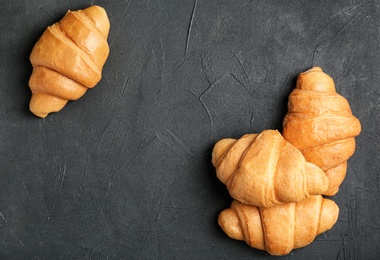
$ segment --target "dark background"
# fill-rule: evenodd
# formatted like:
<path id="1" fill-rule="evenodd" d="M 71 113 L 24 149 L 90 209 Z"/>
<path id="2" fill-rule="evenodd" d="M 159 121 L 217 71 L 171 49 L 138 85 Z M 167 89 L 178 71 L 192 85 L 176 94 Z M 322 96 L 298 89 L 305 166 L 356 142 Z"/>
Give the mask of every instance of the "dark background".
<path id="1" fill-rule="evenodd" d="M 310 245 L 278 259 L 377 259 L 380 255 L 380 180 L 379 176 L 380 66 L 380 7 L 378 1 L 236 1 L 197 0 L 179 1 L 23 1 L 1 1 L 0 8 L 0 259 L 275 259 L 264 252 L 252 249 L 243 242 L 229 239 L 217 225 L 218 213 L 229 206 L 231 200 L 224 186 L 216 179 L 211 160 L 211 150 L 216 141 L 225 137 L 239 137 L 245 133 L 258 132 L 268 128 L 281 130 L 288 95 L 294 87 L 296 75 L 315 65 L 320 66 L 335 79 L 337 91 L 349 100 L 354 115 L 362 121 L 362 133 L 357 139 L 357 149 L 349 164 L 347 176 L 339 192 L 333 199 L 340 206 L 340 215 L 337 223 L 331 230 L 321 235 Z M 111 51 L 103 71 L 103 77 L 99 84 L 78 101 L 70 102 L 61 112 L 49 115 L 46 119 L 40 119 L 29 113 L 28 104 L 31 94 L 27 85 L 32 69 L 29 60 L 31 49 L 47 26 L 61 19 L 68 9 L 76 10 L 92 4 L 101 5 L 107 10 L 111 24 L 109 39 Z"/>

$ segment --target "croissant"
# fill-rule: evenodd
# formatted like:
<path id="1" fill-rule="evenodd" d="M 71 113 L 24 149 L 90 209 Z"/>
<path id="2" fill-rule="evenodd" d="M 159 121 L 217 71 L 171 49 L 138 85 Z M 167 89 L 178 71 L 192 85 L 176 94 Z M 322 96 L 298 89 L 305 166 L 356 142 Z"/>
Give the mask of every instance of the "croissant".
<path id="1" fill-rule="evenodd" d="M 250 205 L 246 205 L 237 201 L 233 201 L 231 207 L 221 212 L 218 218 L 218 223 L 227 235 L 234 239 L 243 240 L 250 246 L 254 248 L 267 251 L 270 255 L 283 255 L 287 254 L 293 249 L 303 247 L 309 244 L 314 240 L 316 236 L 332 228 L 336 222 L 339 214 L 339 208 L 332 200 L 326 199 L 319 195 L 315 195 L 297 203 L 288 203 L 268 208 L 257 207 Z"/>
<path id="2" fill-rule="evenodd" d="M 298 202 L 312 195 L 320 194 L 326 191 L 328 187 L 328 179 L 322 170 L 311 163 L 307 162 L 298 149 L 284 139 L 280 133 L 276 130 L 265 130 L 259 134 L 249 134 L 245 135 L 238 140 L 229 138 L 218 141 L 215 145 L 212 152 L 212 164 L 215 166 L 218 179 L 227 186 L 230 194 L 233 198 L 247 204 L 264 207 L 270 207 L 279 204 L 289 202 Z"/>
<path id="3" fill-rule="evenodd" d="M 45 118 L 49 113 L 60 111 L 66 104 L 70 100 L 76 100 L 85 94 L 88 88 L 92 88 L 100 81 L 101 77 L 102 68 L 109 54 L 109 47 L 107 41 L 110 25 L 106 12 L 102 7 L 96 6 L 92 6 L 83 10 L 73 11 L 68 11 L 64 17 L 58 22 L 48 27 L 35 45 L 30 56 L 30 61 L 33 67 L 33 71 L 29 80 L 29 84 L 32 94 L 29 106 L 31 112 L 40 117 Z"/>
<path id="4" fill-rule="evenodd" d="M 318 67 L 314 67 L 309 70 L 300 74 L 297 79 L 296 88 L 291 92 L 288 102 L 288 111 L 283 122 L 283 134 L 284 138 L 300 150 L 304 156 L 306 160 L 320 167 L 325 172 L 329 179 L 329 189 L 323 194 L 331 196 L 336 194 L 346 175 L 347 161 L 353 154 L 355 150 L 355 136 L 359 135 L 361 128 L 360 120 L 353 116 L 348 102 L 345 98 L 336 93 L 334 82 L 332 78 L 325 73 Z"/>

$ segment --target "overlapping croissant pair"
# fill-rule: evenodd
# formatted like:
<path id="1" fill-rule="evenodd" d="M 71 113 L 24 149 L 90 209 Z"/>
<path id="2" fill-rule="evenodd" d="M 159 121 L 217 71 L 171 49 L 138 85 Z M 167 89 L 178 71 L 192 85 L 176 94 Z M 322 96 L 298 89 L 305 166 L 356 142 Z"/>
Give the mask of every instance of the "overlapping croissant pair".
<path id="1" fill-rule="evenodd" d="M 333 80 L 318 67 L 314 67 L 298 76 L 296 87 L 289 96 L 288 110 L 283 123 L 283 133 L 273 130 L 265 130 L 259 134 L 248 134 L 238 139 L 222 139 L 215 144 L 212 155 L 212 162 L 216 169 L 217 176 L 226 186 L 234 200 L 230 208 L 221 212 L 218 219 L 219 224 L 228 236 L 235 239 L 243 240 L 252 247 L 266 251 L 273 255 L 286 255 L 293 249 L 305 246 L 311 243 L 317 235 L 332 228 L 338 219 L 339 208 L 333 201 L 322 197 L 322 195 L 335 195 L 345 176 L 348 158 L 355 152 L 355 137 L 361 132 L 360 121 L 352 115 L 349 104 L 345 98 L 336 93 Z"/>

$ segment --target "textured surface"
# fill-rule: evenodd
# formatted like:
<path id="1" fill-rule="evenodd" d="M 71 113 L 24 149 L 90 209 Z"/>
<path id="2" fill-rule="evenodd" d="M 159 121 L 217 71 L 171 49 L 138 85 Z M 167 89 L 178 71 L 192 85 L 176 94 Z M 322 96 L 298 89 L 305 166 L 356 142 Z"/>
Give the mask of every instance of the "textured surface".
<path id="1" fill-rule="evenodd" d="M 340 215 L 336 225 L 306 248 L 295 250 L 283 259 L 375 259 L 379 256 L 380 228 L 380 179 L 379 175 L 380 79 L 380 4 L 376 1 L 193 1 L 98 1 L 13 1 L 1 1 L 0 8 L 0 259 L 7 259 L 209 259 L 271 258 L 268 254 L 248 247 L 245 243 L 228 238 L 217 225 L 217 214 L 230 205 L 231 200 L 224 186 L 216 178 L 211 162 L 211 150 L 216 141 L 225 137 L 237 138 L 246 133 L 259 132 L 267 128 L 280 129 L 286 110 L 287 97 L 293 88 L 297 74 L 315 65 L 320 66 L 335 79 L 338 92 L 349 100 L 353 114 L 361 120 L 363 130 L 357 141 L 357 150 L 349 162 L 347 176 L 339 192 L 333 199 L 340 206 Z M 42 120 L 32 115 L 27 109 L 31 94 L 27 84 L 32 68 L 29 62 L 29 54 L 34 44 L 47 26 L 59 20 L 68 11 L 86 7 L 92 3 L 104 6 L 112 23 L 109 38 L 111 53 L 104 67 L 102 80 L 80 100 L 71 102 L 61 111 Z"/>

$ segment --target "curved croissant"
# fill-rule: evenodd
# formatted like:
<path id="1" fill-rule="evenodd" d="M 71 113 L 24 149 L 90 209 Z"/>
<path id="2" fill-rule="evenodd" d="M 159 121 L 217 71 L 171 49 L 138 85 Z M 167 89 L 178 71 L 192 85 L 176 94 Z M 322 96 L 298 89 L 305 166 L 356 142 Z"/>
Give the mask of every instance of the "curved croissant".
<path id="1" fill-rule="evenodd" d="M 320 195 L 316 195 L 297 203 L 288 203 L 268 208 L 257 207 L 243 204 L 237 201 L 233 201 L 231 207 L 223 211 L 219 214 L 218 223 L 229 237 L 239 240 L 244 240 L 247 244 L 256 249 L 265 250 L 272 255 L 283 255 L 287 254 L 293 249 L 303 247 L 309 244 L 314 240 L 316 236 L 332 228 L 336 222 L 339 214 L 339 207 L 331 200 L 325 199 Z"/>
<path id="2" fill-rule="evenodd" d="M 266 130 L 259 134 L 249 134 L 245 135 L 239 139 L 222 139 L 215 144 L 212 154 L 212 162 L 216 169 L 217 177 L 226 185 L 232 197 L 244 203 L 257 206 L 268 207 L 287 202 L 298 202 L 312 195 L 320 194 L 326 191 L 328 187 L 328 179 L 322 170 L 316 166 L 306 161 L 301 152 L 283 138 L 279 132 L 275 130 Z"/>
<path id="3" fill-rule="evenodd" d="M 92 6 L 83 10 L 73 11 L 68 11 L 64 17 L 58 22 L 48 27 L 35 45 L 30 56 L 30 60 L 33 67 L 33 71 L 29 81 L 29 85 L 32 92 L 29 108 L 37 116 L 44 118 L 51 112 L 56 112 L 61 110 L 69 100 L 76 100 L 82 96 L 88 89 L 93 87 L 100 81 L 101 77 L 102 68 L 109 54 L 109 47 L 107 41 L 110 25 L 106 12 L 102 7 L 96 6 Z"/>
<path id="4" fill-rule="evenodd" d="M 283 134 L 284 138 L 300 150 L 307 160 L 324 170 L 329 179 L 329 188 L 323 195 L 332 195 L 336 194 L 346 174 L 347 160 L 355 152 L 355 136 L 359 135 L 361 128 L 359 120 L 353 116 L 348 101 L 343 97 L 336 93 L 333 79 L 325 73 L 318 66 L 298 75 L 296 87 L 289 96 L 288 106 L 288 110 L 283 123 Z"/>

